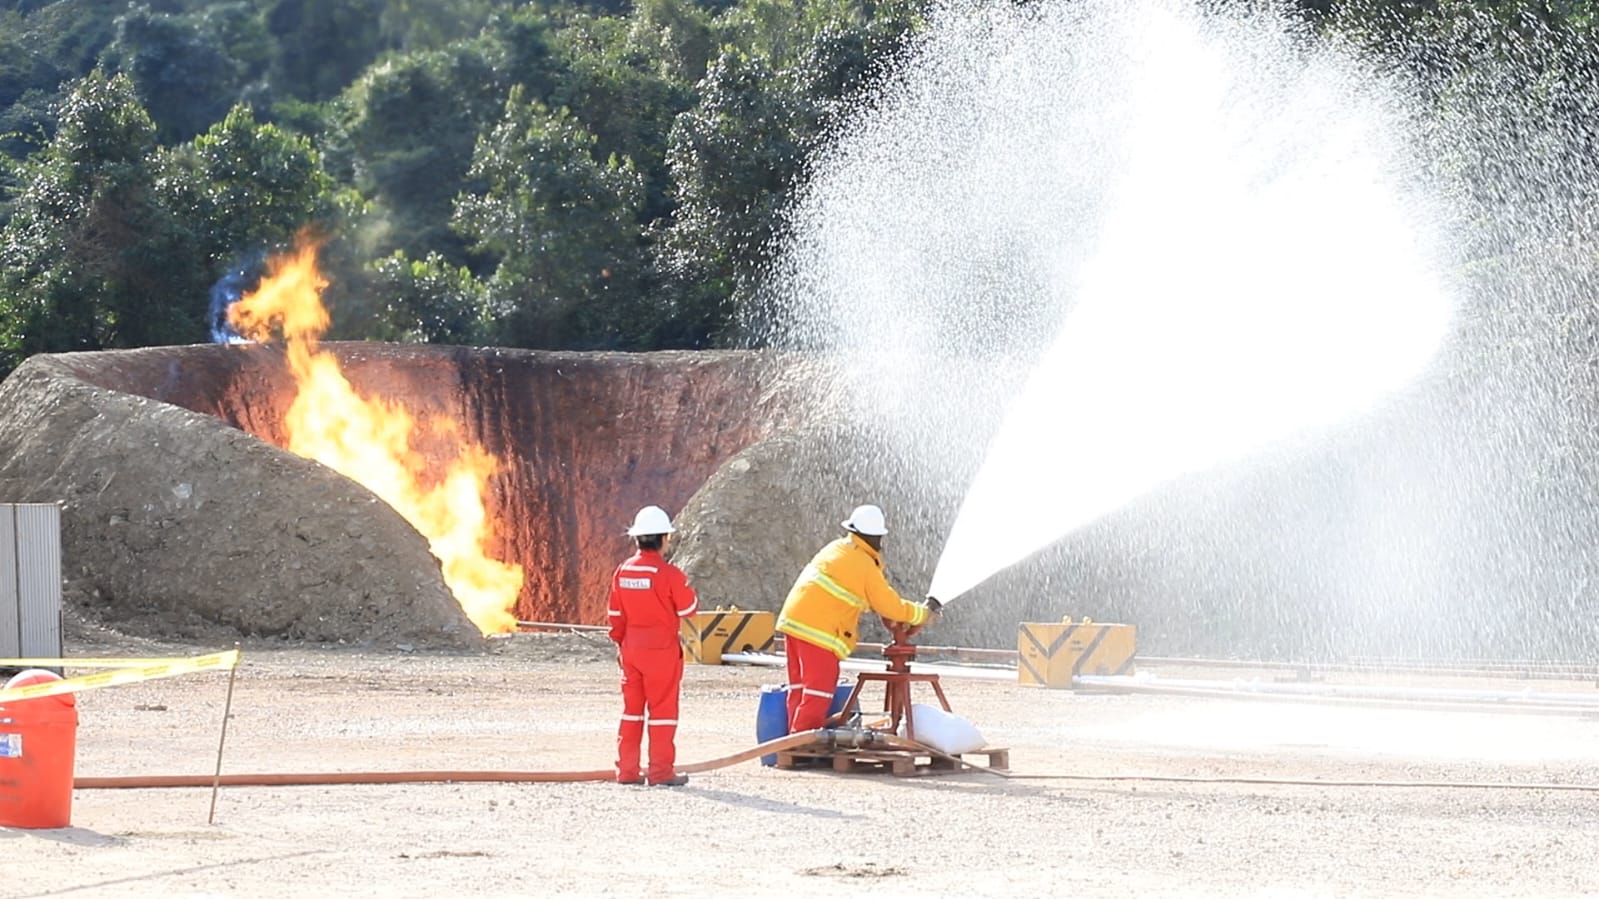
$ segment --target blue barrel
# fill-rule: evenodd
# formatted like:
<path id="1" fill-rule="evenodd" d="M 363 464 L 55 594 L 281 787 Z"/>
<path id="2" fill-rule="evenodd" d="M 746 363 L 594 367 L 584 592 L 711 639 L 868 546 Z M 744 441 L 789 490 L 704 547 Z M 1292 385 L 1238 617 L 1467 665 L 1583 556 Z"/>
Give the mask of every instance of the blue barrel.
<path id="1" fill-rule="evenodd" d="M 841 681 L 836 687 L 829 709 L 829 718 L 842 712 L 855 686 L 854 682 Z"/>
<path id="2" fill-rule="evenodd" d="M 762 685 L 757 714 L 756 729 L 757 743 L 763 743 L 788 735 L 787 698 L 786 684 Z M 830 717 L 842 711 L 854 686 L 853 682 L 840 682 L 836 687 L 828 713 Z M 776 754 L 769 754 L 761 757 L 762 765 L 776 766 Z"/>
<path id="3" fill-rule="evenodd" d="M 786 685 L 764 685 L 761 689 L 756 725 L 756 736 L 758 744 L 785 736 L 788 732 L 787 708 L 786 704 L 787 694 Z M 766 766 L 776 766 L 776 754 L 769 754 L 761 757 L 761 763 Z"/>

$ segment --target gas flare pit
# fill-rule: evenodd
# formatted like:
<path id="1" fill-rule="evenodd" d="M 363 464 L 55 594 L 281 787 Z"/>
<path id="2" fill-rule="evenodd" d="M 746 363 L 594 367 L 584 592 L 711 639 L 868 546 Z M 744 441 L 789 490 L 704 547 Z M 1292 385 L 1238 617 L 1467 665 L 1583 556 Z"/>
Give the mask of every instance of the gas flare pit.
<path id="1" fill-rule="evenodd" d="M 459 645 L 514 628 L 517 619 L 597 622 L 604 618 L 605 586 L 631 513 L 645 503 L 680 509 L 722 463 L 776 427 L 772 360 L 748 352 L 572 353 L 319 341 L 326 322 L 312 248 L 303 247 L 269 267 L 268 276 L 230 311 L 229 322 L 241 335 L 272 342 L 36 356 L 0 384 L 0 481 L 13 501 L 61 501 L 64 571 L 69 599 L 114 626 L 159 636 L 215 636 L 217 629 L 309 640 Z"/>

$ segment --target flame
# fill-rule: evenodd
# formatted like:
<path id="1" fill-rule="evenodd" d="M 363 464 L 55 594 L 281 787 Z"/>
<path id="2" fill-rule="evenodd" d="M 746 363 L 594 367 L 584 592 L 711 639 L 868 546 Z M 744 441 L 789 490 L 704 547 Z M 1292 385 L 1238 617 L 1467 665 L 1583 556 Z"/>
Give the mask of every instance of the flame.
<path id="1" fill-rule="evenodd" d="M 302 234 L 291 251 L 267 261 L 267 273 L 254 293 L 245 294 L 227 310 L 228 322 L 241 336 L 262 342 L 280 333 L 285 342 L 288 365 L 299 389 L 284 418 L 289 450 L 315 460 L 365 486 L 399 512 L 429 541 L 430 549 L 440 561 L 444 578 L 468 617 L 485 635 L 515 630 L 514 606 L 523 582 L 522 566 L 487 558 L 482 547 L 491 535 L 484 499 L 487 483 L 500 469 L 499 460 L 460 434 L 454 422 L 444 418 L 429 420 L 422 429 L 406 409 L 381 399 L 360 397 L 345 378 L 336 359 L 316 346 L 331 322 L 320 298 L 328 283 L 317 270 L 318 243 Z M 415 446 L 422 441 L 447 448 L 455 457 L 441 468 Z"/>

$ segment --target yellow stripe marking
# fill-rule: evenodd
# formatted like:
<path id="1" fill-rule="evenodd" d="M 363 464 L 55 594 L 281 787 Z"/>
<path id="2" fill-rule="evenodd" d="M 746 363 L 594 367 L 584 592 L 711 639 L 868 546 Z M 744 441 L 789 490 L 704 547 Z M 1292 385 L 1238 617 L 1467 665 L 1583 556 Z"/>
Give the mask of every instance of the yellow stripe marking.
<path id="1" fill-rule="evenodd" d="M 219 653 L 187 659 L 160 660 L 156 663 L 109 671 L 74 678 L 0 690 L 0 702 L 37 698 L 73 693 L 210 670 L 231 670 L 238 665 L 240 651 L 235 649 Z M 152 660 L 128 660 L 143 664 Z"/>
<path id="2" fill-rule="evenodd" d="M 865 608 L 867 603 L 826 575 L 818 571 L 814 575 L 814 579 L 825 591 L 849 605 L 856 608 Z"/>
<path id="3" fill-rule="evenodd" d="M 812 627 L 784 618 L 779 621 L 777 629 L 783 632 L 828 649 L 841 658 L 849 655 L 849 646 L 837 637 Z"/>

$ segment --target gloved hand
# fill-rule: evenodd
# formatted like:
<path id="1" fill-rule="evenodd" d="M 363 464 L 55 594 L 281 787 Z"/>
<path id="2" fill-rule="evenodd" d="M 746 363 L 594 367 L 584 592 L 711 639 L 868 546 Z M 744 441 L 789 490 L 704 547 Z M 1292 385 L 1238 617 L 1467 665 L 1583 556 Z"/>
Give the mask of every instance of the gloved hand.
<path id="1" fill-rule="evenodd" d="M 925 605 L 929 613 L 929 618 L 928 623 L 935 621 L 941 617 L 942 607 L 942 603 L 931 595 L 926 598 Z"/>

